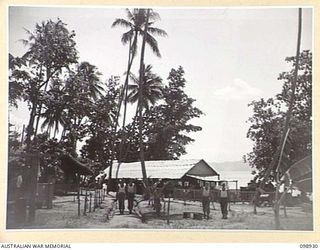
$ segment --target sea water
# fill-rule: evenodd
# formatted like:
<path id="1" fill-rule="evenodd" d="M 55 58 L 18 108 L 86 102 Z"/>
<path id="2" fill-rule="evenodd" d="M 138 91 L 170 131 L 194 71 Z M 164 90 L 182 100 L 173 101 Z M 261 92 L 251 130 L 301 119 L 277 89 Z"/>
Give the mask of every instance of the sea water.
<path id="1" fill-rule="evenodd" d="M 236 189 L 236 182 L 232 182 L 232 181 L 237 180 L 238 182 L 238 189 L 240 189 L 240 187 L 244 187 L 252 180 L 254 176 L 248 171 L 219 171 L 220 176 L 220 180 L 227 180 L 229 185 L 229 188 L 232 189 Z"/>

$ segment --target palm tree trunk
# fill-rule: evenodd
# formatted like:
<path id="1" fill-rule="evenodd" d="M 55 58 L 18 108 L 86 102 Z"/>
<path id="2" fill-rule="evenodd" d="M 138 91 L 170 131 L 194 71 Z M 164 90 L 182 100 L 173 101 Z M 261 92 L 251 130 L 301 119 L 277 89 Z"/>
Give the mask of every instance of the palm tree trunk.
<path id="1" fill-rule="evenodd" d="M 142 172 L 143 180 L 145 184 L 148 196 L 150 193 L 150 191 L 147 179 L 146 166 L 145 168 L 144 151 L 143 145 L 142 130 L 143 123 L 142 116 L 142 108 L 143 110 L 142 101 L 143 97 L 142 88 L 143 84 L 144 68 L 144 56 L 145 52 L 146 36 L 149 20 L 150 9 L 147 9 L 147 13 L 144 30 L 142 45 L 141 50 L 140 64 L 139 77 L 139 129 L 139 144 L 140 150 L 139 155 L 140 153 L 141 168 Z"/>
<path id="2" fill-rule="evenodd" d="M 36 122 L 35 131 L 35 136 L 37 134 L 38 130 L 39 122 L 41 114 L 42 104 L 43 103 L 41 103 L 39 108 L 38 109 Z"/>
<path id="3" fill-rule="evenodd" d="M 43 106 L 43 102 L 42 101 L 38 104 L 40 105 L 39 108 L 36 122 L 35 131 L 35 135 L 37 135 L 38 128 L 41 115 L 42 107 Z M 49 70 L 47 67 L 46 72 L 47 78 L 45 82 L 45 86 L 44 91 L 45 92 L 47 91 L 47 87 L 49 82 L 49 78 L 50 72 L 49 74 Z"/>
<path id="4" fill-rule="evenodd" d="M 115 136 L 112 138 L 111 147 L 111 156 L 109 168 L 108 184 L 107 186 L 109 191 L 111 187 L 112 177 L 112 172 L 114 153 L 115 149 L 114 145 L 116 133 L 119 121 L 120 114 L 122 102 L 124 99 L 124 109 L 123 124 L 123 128 L 124 128 L 126 116 L 127 102 L 127 96 L 128 86 L 129 76 L 134 56 L 134 51 L 132 51 L 134 42 L 136 41 L 136 37 L 135 37 L 133 42 L 132 45 L 130 40 L 128 63 L 128 64 L 126 77 L 124 87 L 120 95 L 120 98 L 116 116 L 115 123 L 113 129 L 113 133 L 111 133 Z M 120 149 L 120 159 L 121 157 L 121 147 Z M 123 141 L 122 139 L 121 142 Z"/>
<path id="5" fill-rule="evenodd" d="M 138 34 L 136 33 L 135 32 L 135 36 L 132 43 L 131 44 L 131 39 L 130 41 L 129 54 L 128 65 L 125 82 L 124 87 L 125 85 L 125 90 L 124 105 L 124 109 L 123 122 L 122 126 L 124 129 L 125 124 L 127 108 L 127 104 L 128 88 L 129 77 L 130 73 L 134 58 L 134 56 L 136 52 L 135 48 L 136 48 L 135 44 L 137 43 L 137 38 Z"/>
<path id="6" fill-rule="evenodd" d="M 130 39 L 129 48 L 128 63 L 125 81 L 124 86 L 124 110 L 122 126 L 123 134 L 124 134 L 125 122 L 126 120 L 127 102 L 128 86 L 128 82 L 131 68 L 133 61 L 134 53 L 135 52 L 131 50 L 133 49 L 131 37 Z M 116 174 L 116 179 L 118 178 L 118 174 L 120 166 L 122 159 L 122 149 L 124 144 L 125 136 L 125 135 L 123 135 L 121 139 L 121 141 L 119 151 L 119 156 L 117 169 Z M 120 100 L 121 102 L 123 101 L 121 100 Z"/>
<path id="7" fill-rule="evenodd" d="M 132 50 L 133 48 L 131 39 L 130 38 L 129 48 L 128 63 L 126 75 L 124 86 L 125 90 L 124 99 L 124 112 L 123 119 L 122 128 L 124 128 L 126 119 L 127 104 L 128 86 L 128 82 L 131 68 L 133 61 L 134 50 L 133 52 Z"/>
<path id="8" fill-rule="evenodd" d="M 294 104 L 295 100 L 295 96 L 296 84 L 298 75 L 299 63 L 300 48 L 301 40 L 301 34 L 302 14 L 302 10 L 303 9 L 299 8 L 298 21 L 298 36 L 297 41 L 296 58 L 294 74 L 294 78 L 292 82 L 291 89 L 291 94 L 290 98 L 289 107 L 286 116 L 285 125 L 282 136 L 280 145 L 284 145 L 285 142 L 287 137 L 287 132 L 288 132 Z M 280 202 L 279 201 L 278 194 L 275 201 L 274 211 L 275 217 L 275 223 L 276 229 L 280 229 L 281 227 L 279 217 Z M 279 160 L 277 171 L 277 176 L 279 176 L 279 166 L 281 159 L 280 157 Z M 280 186 L 280 181 L 278 177 L 277 183 L 278 181 L 277 185 Z M 277 188 L 276 195 L 279 192 L 278 187 Z"/>
<path id="9" fill-rule="evenodd" d="M 127 136 L 128 134 L 129 136 L 132 131 L 132 129 L 134 129 L 136 121 L 138 116 L 138 111 L 139 105 L 138 103 L 136 110 L 134 118 L 132 124 L 127 133 L 124 133 L 124 137 L 123 135 L 120 146 L 120 153 L 118 164 L 117 166 L 116 177 L 115 177 L 117 180 L 120 167 L 122 160 L 125 160 L 127 156 L 129 148 L 128 147 L 125 151 L 125 153 L 121 159 L 122 153 L 122 148 L 124 145 L 125 140 L 126 142 Z M 128 144 L 130 146 L 131 139 Z"/>
<path id="10" fill-rule="evenodd" d="M 122 130 L 124 131 L 126 119 L 127 107 L 128 86 L 129 77 L 134 57 L 135 51 L 134 47 L 135 49 L 134 43 L 135 43 L 137 38 L 137 34 L 136 33 L 134 40 L 132 44 L 130 39 L 130 43 L 129 50 L 128 64 L 125 82 L 124 85 L 124 100 L 123 98 L 124 104 L 124 110 L 122 126 Z M 119 149 L 119 157 L 118 161 L 119 161 L 118 165 L 117 172 L 116 176 L 118 176 L 118 169 L 122 159 L 122 153 L 125 140 L 125 134 L 124 132 L 122 138 L 121 136 L 121 141 Z"/>
<path id="11" fill-rule="evenodd" d="M 35 117 L 36 116 L 37 102 L 35 99 L 34 102 L 32 104 L 32 108 L 30 113 L 29 122 L 27 127 L 26 140 L 26 151 L 29 152 L 30 152 L 31 146 L 31 138 L 34 133 L 33 129 Z"/>
<path id="12" fill-rule="evenodd" d="M 116 116 L 113 127 L 112 131 L 112 135 L 110 149 L 110 154 L 109 171 L 108 180 L 107 191 L 109 192 L 112 185 L 112 174 L 113 162 L 115 147 L 114 142 L 115 144 L 116 134 L 119 119 L 122 100 L 124 92 L 124 88 L 120 94 L 120 98 L 117 111 Z"/>

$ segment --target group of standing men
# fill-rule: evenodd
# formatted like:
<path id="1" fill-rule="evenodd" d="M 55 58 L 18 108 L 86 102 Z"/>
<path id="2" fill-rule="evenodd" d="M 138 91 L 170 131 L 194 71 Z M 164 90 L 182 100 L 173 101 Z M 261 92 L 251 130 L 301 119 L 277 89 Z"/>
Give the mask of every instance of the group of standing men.
<path id="1" fill-rule="evenodd" d="M 128 206 L 129 214 L 131 214 L 134 206 L 134 200 L 136 192 L 136 184 L 131 181 L 127 184 L 122 181 L 118 184 L 117 195 L 118 204 L 121 215 L 124 214 L 125 206 L 125 200 L 128 199 Z M 227 188 L 225 183 L 223 183 L 217 193 L 222 215 L 222 219 L 227 219 L 228 212 L 229 192 Z M 206 183 L 202 190 L 202 205 L 205 219 L 209 219 L 210 211 L 211 192 L 210 191 L 209 183 Z"/>
<path id="2" fill-rule="evenodd" d="M 220 203 L 221 212 L 222 214 L 222 219 L 227 219 L 228 209 L 229 196 L 229 192 L 226 187 L 226 183 L 222 183 L 221 187 L 218 191 L 217 193 L 218 195 L 218 199 Z M 211 199 L 209 183 L 206 183 L 202 190 L 202 204 L 204 216 L 207 219 L 209 219 L 210 209 L 210 203 Z"/>
<path id="3" fill-rule="evenodd" d="M 132 214 L 132 212 L 134 204 L 134 200 L 136 192 L 136 185 L 131 180 L 127 185 L 122 181 L 119 182 L 117 192 L 117 197 L 120 213 L 121 215 L 124 214 L 125 206 L 125 200 L 128 199 L 128 206 L 129 214 Z"/>

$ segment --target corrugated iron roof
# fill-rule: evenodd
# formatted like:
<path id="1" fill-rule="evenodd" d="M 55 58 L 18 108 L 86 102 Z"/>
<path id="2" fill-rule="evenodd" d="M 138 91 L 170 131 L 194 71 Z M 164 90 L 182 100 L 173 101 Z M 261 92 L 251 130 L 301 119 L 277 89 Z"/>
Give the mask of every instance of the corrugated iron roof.
<path id="1" fill-rule="evenodd" d="M 147 173 L 147 178 L 172 179 L 179 179 L 183 177 L 190 170 L 197 164 L 203 161 L 207 168 L 209 168 L 212 173 L 211 176 L 217 175 L 216 171 L 208 164 L 203 160 L 195 159 L 190 160 L 175 160 L 153 161 L 147 161 L 145 162 Z M 133 162 L 131 163 L 121 163 L 118 174 L 118 178 L 127 178 L 142 179 L 141 162 Z M 112 172 L 112 177 L 115 179 L 118 165 L 119 164 L 114 162 Z M 107 174 L 109 173 L 109 169 L 106 169 L 105 172 Z"/>

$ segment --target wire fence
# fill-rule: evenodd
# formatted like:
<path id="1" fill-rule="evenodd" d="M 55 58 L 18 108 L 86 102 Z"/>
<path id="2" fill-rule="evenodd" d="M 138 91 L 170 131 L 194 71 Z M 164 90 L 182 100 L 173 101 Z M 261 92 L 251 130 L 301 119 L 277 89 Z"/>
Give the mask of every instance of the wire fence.
<path id="1" fill-rule="evenodd" d="M 202 199 L 202 190 L 196 189 L 174 189 L 173 192 L 173 199 L 178 199 L 186 201 L 201 201 Z M 253 199 L 255 194 L 255 191 L 244 191 L 237 189 L 229 189 L 229 201 L 232 202 L 252 202 Z M 266 200 L 266 202 L 271 201 L 274 197 L 275 192 L 266 192 L 260 197 L 261 201 Z M 218 190 L 212 190 L 210 191 L 210 195 L 211 201 L 213 201 L 218 202 L 219 200 L 218 196 L 219 192 Z"/>

